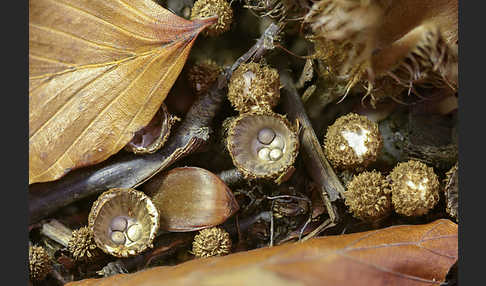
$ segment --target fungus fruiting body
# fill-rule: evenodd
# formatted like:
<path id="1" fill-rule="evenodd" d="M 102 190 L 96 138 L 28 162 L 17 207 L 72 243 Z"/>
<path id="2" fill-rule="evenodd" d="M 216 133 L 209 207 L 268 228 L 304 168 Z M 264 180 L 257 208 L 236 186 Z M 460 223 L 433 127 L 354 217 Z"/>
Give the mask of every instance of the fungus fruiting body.
<path id="1" fill-rule="evenodd" d="M 217 227 L 212 227 L 201 230 L 194 238 L 192 251 L 195 256 L 200 258 L 204 257 L 221 256 L 228 254 L 231 250 L 232 243 L 229 234 L 224 229 Z"/>
<path id="2" fill-rule="evenodd" d="M 211 86 L 215 83 L 218 78 L 219 74 L 222 72 L 222 68 L 214 61 L 209 59 L 204 60 L 196 63 L 190 67 L 187 74 L 189 82 L 191 85 L 192 89 L 196 95 L 201 95 L 208 91 Z"/>
<path id="3" fill-rule="evenodd" d="M 87 261 L 94 258 L 98 253 L 97 249 L 97 245 L 95 244 L 93 235 L 90 229 L 85 226 L 73 231 L 71 239 L 69 240 L 68 247 L 69 250 L 74 259 L 77 260 Z"/>
<path id="4" fill-rule="evenodd" d="M 88 218 L 90 231 L 92 231 L 96 245 L 106 253 L 118 257 L 125 257 L 137 254 L 152 246 L 152 242 L 159 228 L 159 215 L 157 210 L 151 199 L 142 192 L 132 189 L 112 189 L 102 193 L 93 204 Z"/>
<path id="5" fill-rule="evenodd" d="M 43 247 L 37 246 L 29 246 L 29 276 L 32 281 L 39 281 L 44 280 L 48 273 L 51 271 L 52 267 L 51 261 L 49 255 Z"/>
<path id="6" fill-rule="evenodd" d="M 271 112 L 252 111 L 247 113 L 242 114 L 231 122 L 229 129 L 227 140 L 227 148 L 232 158 L 234 164 L 245 177 L 251 179 L 276 179 L 286 174 L 291 168 L 297 156 L 299 144 L 296 132 L 284 116 Z"/>
<path id="7" fill-rule="evenodd" d="M 446 173 L 446 177 L 444 180 L 444 190 L 446 202 L 446 212 L 452 217 L 458 220 L 458 187 L 459 189 L 458 180 L 458 162 Z"/>
<path id="8" fill-rule="evenodd" d="M 396 213 L 408 216 L 420 216 L 429 212 L 437 203 L 439 199 L 439 183 L 437 175 L 434 172 L 433 168 L 419 161 L 410 160 L 410 161 L 399 163 L 388 176 L 391 183 L 392 203 Z"/>
<path id="9" fill-rule="evenodd" d="M 179 118 L 176 117 L 170 114 L 165 104 L 163 102 L 160 108 L 148 125 L 135 133 L 131 141 L 125 146 L 125 150 L 130 151 L 136 154 L 149 154 L 154 153 L 158 150 L 165 144 L 169 137 L 171 132 L 171 128 Z"/>
<path id="10" fill-rule="evenodd" d="M 199 0 L 195 2 L 193 7 L 191 11 L 191 20 L 198 19 L 213 17 L 218 17 L 218 21 L 205 29 L 203 33 L 210 36 L 217 36 L 229 30 L 233 19 L 233 11 L 229 3 L 225 0 Z"/>
<path id="11" fill-rule="evenodd" d="M 380 172 L 374 171 L 369 172 L 363 172 L 354 176 L 352 180 L 347 183 L 347 189 L 344 194 L 345 198 L 345 203 L 354 217 L 366 221 L 373 221 L 386 216 L 391 212 L 391 201 L 389 185 L 385 177 Z"/>
<path id="12" fill-rule="evenodd" d="M 339 117 L 332 125 L 328 127 L 324 142 L 324 148 L 325 154 L 335 168 L 342 169 L 347 169 L 360 166 L 365 167 L 370 163 L 375 161 L 381 150 L 383 143 L 377 124 L 371 121 L 364 116 L 352 113 Z"/>
<path id="13" fill-rule="evenodd" d="M 252 62 L 245 64 L 241 64 L 234 72 L 228 84 L 228 98 L 234 108 L 241 113 L 244 113 L 253 110 L 270 110 L 277 105 L 280 98 L 279 85 L 280 87 L 279 75 L 277 70 L 262 64 Z"/>

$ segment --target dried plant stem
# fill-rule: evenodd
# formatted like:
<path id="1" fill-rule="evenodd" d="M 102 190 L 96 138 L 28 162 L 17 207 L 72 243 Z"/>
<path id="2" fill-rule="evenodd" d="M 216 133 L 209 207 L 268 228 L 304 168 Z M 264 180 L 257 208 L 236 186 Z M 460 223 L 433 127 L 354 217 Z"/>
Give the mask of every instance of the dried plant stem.
<path id="1" fill-rule="evenodd" d="M 342 184 L 327 160 L 324 154 L 302 103 L 299 95 L 288 72 L 281 70 L 280 73 L 281 81 L 284 86 L 281 95 L 281 100 L 284 111 L 291 120 L 297 120 L 301 128 L 300 141 L 301 139 L 301 151 L 306 168 L 314 182 L 319 185 L 322 190 L 321 196 L 324 201 L 329 200 L 333 202 L 337 200 L 341 197 L 345 190 Z M 333 212 L 331 207 L 331 212 Z"/>
<path id="2" fill-rule="evenodd" d="M 301 239 L 300 241 L 303 242 L 318 235 L 318 234 L 326 229 L 330 228 L 336 225 L 336 224 L 330 217 L 310 233 Z"/>
<path id="3" fill-rule="evenodd" d="M 46 236 L 60 244 L 65 247 L 68 247 L 69 240 L 71 239 L 72 235 L 72 229 L 69 228 L 55 219 L 53 219 L 43 224 L 41 230 L 41 234 Z"/>
<path id="4" fill-rule="evenodd" d="M 200 146 L 208 141 L 211 122 L 221 105 L 224 95 L 223 91 L 234 70 L 242 63 L 252 59 L 258 59 L 268 50 L 273 48 L 273 40 L 282 27 L 272 23 L 249 51 L 236 60 L 234 64 L 221 75 L 218 80 L 206 94 L 198 98 L 191 107 L 181 124 L 163 147 L 155 154 L 139 155 L 129 154 L 122 152 L 100 164 L 74 171 L 59 180 L 51 182 L 34 184 L 29 187 L 29 204 L 30 224 L 34 223 L 63 207 L 75 201 L 101 192 L 111 188 L 125 188 L 138 186 L 179 159 L 196 151 Z"/>
<path id="5" fill-rule="evenodd" d="M 243 174 L 235 168 L 227 170 L 224 170 L 217 174 L 218 178 L 219 176 L 224 183 L 229 186 L 235 185 L 243 181 L 244 179 Z"/>

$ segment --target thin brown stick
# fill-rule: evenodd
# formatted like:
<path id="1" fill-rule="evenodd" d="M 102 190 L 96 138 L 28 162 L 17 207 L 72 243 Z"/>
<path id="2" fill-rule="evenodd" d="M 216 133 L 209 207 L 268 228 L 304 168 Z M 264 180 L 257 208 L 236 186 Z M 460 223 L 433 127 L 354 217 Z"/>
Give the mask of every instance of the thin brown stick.
<path id="1" fill-rule="evenodd" d="M 332 203 L 341 197 L 345 190 L 341 182 L 327 160 L 324 154 L 302 103 L 299 95 L 288 72 L 281 70 L 280 73 L 281 82 L 284 87 L 281 93 L 281 100 L 283 109 L 290 119 L 296 121 L 300 124 L 301 128 L 300 138 L 301 142 L 301 151 L 306 168 L 310 176 L 316 184 L 320 186 L 322 190 L 321 195 L 322 199 L 326 202 L 326 195 Z"/>

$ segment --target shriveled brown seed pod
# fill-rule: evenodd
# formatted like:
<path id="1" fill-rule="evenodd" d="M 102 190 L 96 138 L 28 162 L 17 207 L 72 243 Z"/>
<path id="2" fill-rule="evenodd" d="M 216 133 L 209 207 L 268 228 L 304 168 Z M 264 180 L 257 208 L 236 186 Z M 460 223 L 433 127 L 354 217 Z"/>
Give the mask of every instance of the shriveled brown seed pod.
<path id="1" fill-rule="evenodd" d="M 143 191 L 150 195 L 160 214 L 160 227 L 164 230 L 176 232 L 180 232 L 193 231 L 213 226 L 218 225 L 224 222 L 237 211 L 239 207 L 232 192 L 219 177 L 207 170 L 196 167 L 182 167 L 175 168 L 167 172 L 159 173 L 144 185 Z"/>
<path id="2" fill-rule="evenodd" d="M 29 246 L 29 276 L 32 281 L 39 281 L 44 280 L 47 275 L 52 269 L 52 264 L 49 255 L 45 249 L 40 246 L 34 246 Z"/>
<path id="3" fill-rule="evenodd" d="M 197 0 L 194 5 L 191 11 L 191 20 L 198 19 L 202 19 L 216 16 L 218 17 L 218 21 L 212 25 L 206 28 L 203 32 L 206 35 L 213 36 L 217 36 L 229 30 L 233 19 L 233 11 L 229 3 L 225 0 Z"/>
<path id="4" fill-rule="evenodd" d="M 93 204 L 88 219 L 89 227 L 93 234 L 96 245 L 106 253 L 118 257 L 126 257 L 138 254 L 149 247 L 153 247 L 152 243 L 159 228 L 159 215 L 156 207 L 149 197 L 142 192 L 132 189 L 115 188 L 117 189 L 111 189 L 101 194 Z"/>
<path id="5" fill-rule="evenodd" d="M 389 185 L 385 177 L 380 172 L 374 171 L 369 172 L 363 172 L 354 176 L 352 180 L 347 183 L 347 189 L 344 194 L 345 198 L 345 202 L 353 216 L 364 221 L 372 222 L 378 219 L 385 217 L 391 213 L 391 199 Z"/>
<path id="6" fill-rule="evenodd" d="M 293 169 L 293 164 L 298 154 L 299 144 L 297 133 L 286 118 L 282 115 L 271 112 L 255 111 L 242 114 L 231 122 L 227 139 L 227 148 L 232 158 L 234 164 L 243 175 L 249 179 L 273 179 L 279 182 L 283 182 Z"/>
<path id="7" fill-rule="evenodd" d="M 277 70 L 262 64 L 251 62 L 252 63 L 241 64 L 234 72 L 228 84 L 228 98 L 234 108 L 240 112 L 243 113 L 253 110 L 265 110 L 269 111 L 278 103 L 280 96 L 279 85 L 280 87 L 279 75 Z"/>
<path id="8" fill-rule="evenodd" d="M 217 63 L 210 59 L 206 59 L 196 63 L 190 67 L 187 73 L 188 79 L 193 91 L 196 95 L 200 95 L 206 93 L 209 89 L 216 81 L 218 77 L 222 71 L 222 69 Z"/>
<path id="9" fill-rule="evenodd" d="M 408 216 L 420 216 L 425 214 L 435 206 L 439 199 L 439 183 L 438 178 L 433 169 L 422 162 L 411 160 L 407 162 L 399 163 L 388 176 L 391 183 L 392 202 L 396 212 Z"/>
<path id="10" fill-rule="evenodd" d="M 446 177 L 444 180 L 444 188 L 446 203 L 446 212 L 458 221 L 458 193 L 459 189 L 458 176 L 459 175 L 458 168 L 458 162 L 446 173 Z"/>
<path id="11" fill-rule="evenodd" d="M 72 236 L 68 244 L 68 249 L 71 254 L 75 260 L 88 261 L 92 259 L 97 255 L 99 255 L 99 250 L 97 246 L 94 241 L 94 237 L 93 234 L 89 228 L 85 226 L 73 231 Z"/>
<path id="12" fill-rule="evenodd" d="M 171 128 L 175 122 L 179 119 L 168 112 L 166 105 L 162 103 L 161 107 L 147 126 L 136 132 L 133 138 L 125 147 L 126 150 L 132 152 L 136 154 L 148 154 L 153 153 L 160 149 L 165 143 L 168 139 L 170 135 Z"/>
<path id="13" fill-rule="evenodd" d="M 228 254 L 231 250 L 232 243 L 229 234 L 224 229 L 217 227 L 211 227 L 199 231 L 199 233 L 194 238 L 192 251 L 195 256 L 200 258 L 204 257 L 221 256 Z"/>
<path id="14" fill-rule="evenodd" d="M 421 1 L 388 1 L 323 0 L 315 2 L 303 21 L 309 23 L 316 39 L 316 50 L 321 50 L 321 55 L 316 55 L 318 59 L 326 60 L 327 50 L 317 46 L 331 41 L 336 43 L 338 56 L 329 55 L 339 60 L 337 65 L 327 62 L 332 65 L 330 69 L 341 69 L 340 74 L 347 78 L 348 84 L 347 90 L 362 80 L 369 87 L 369 91 L 381 89 L 380 83 L 373 80 L 391 76 L 401 85 L 409 89 L 412 85 L 431 84 L 443 87 L 449 87 L 453 90 L 457 89 L 457 62 L 458 1 L 441 0 Z M 377 100 L 378 96 L 371 99 Z"/>
<path id="15" fill-rule="evenodd" d="M 371 121 L 364 116 L 353 113 L 339 117 L 333 124 L 328 127 L 324 142 L 324 150 L 325 154 L 333 166 L 338 169 L 348 169 L 358 167 L 365 167 L 370 163 L 376 160 L 383 145 L 382 139 L 378 127 L 377 123 Z"/>

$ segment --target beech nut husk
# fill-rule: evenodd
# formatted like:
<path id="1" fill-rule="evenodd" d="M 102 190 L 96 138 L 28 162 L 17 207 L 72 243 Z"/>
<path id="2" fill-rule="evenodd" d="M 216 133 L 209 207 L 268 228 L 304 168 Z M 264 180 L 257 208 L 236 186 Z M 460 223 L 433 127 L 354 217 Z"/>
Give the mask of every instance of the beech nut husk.
<path id="1" fill-rule="evenodd" d="M 208 170 L 196 167 L 179 167 L 166 172 L 160 173 L 155 176 L 144 185 L 143 189 L 152 199 L 160 214 L 160 228 L 167 231 L 178 232 L 184 232 L 197 230 L 218 225 L 224 222 L 236 212 L 239 210 L 239 206 L 232 192 L 220 178 Z"/>
<path id="2" fill-rule="evenodd" d="M 153 247 L 152 243 L 159 228 L 159 214 L 154 204 L 149 197 L 142 192 L 134 189 L 115 188 L 102 193 L 93 204 L 88 219 L 88 225 L 94 236 L 94 241 L 98 247 L 106 253 L 118 257 L 126 257 L 138 254 L 149 247 Z"/>

